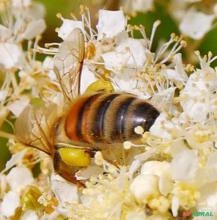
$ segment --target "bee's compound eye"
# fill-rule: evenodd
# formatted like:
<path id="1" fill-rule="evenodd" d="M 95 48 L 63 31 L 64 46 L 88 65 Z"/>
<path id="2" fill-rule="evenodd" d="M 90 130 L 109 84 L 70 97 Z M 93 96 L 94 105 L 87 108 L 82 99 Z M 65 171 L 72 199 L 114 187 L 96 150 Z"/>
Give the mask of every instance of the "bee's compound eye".
<path id="1" fill-rule="evenodd" d="M 82 149 L 70 148 L 62 148 L 58 150 L 60 156 L 63 162 L 68 165 L 71 166 L 85 167 L 89 165 L 90 163 L 90 156 L 86 151 Z"/>

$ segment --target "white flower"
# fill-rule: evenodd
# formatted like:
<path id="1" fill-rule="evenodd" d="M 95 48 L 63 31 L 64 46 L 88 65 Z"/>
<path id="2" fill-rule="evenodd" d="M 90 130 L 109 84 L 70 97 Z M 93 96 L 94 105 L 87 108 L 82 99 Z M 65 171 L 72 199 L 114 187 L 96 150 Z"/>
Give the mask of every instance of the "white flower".
<path id="1" fill-rule="evenodd" d="M 12 68 L 18 68 L 22 66 L 23 58 L 23 53 L 20 47 L 15 44 L 11 43 L 0 43 L 0 49 L 1 53 L 0 60 L 0 66 L 7 69 Z"/>
<path id="2" fill-rule="evenodd" d="M 78 195 L 77 186 L 67 182 L 61 177 L 57 175 L 52 175 L 51 180 L 51 186 L 52 190 L 59 201 L 63 206 L 64 204 L 65 203 L 69 203 L 74 201 L 78 201 Z"/>
<path id="3" fill-rule="evenodd" d="M 141 174 L 146 175 L 155 175 L 159 177 L 159 181 L 158 184 L 159 190 L 163 195 L 167 195 L 172 189 L 172 181 L 170 177 L 171 176 L 170 171 L 170 165 L 168 162 L 164 161 L 163 162 L 157 161 L 148 161 L 142 166 L 141 170 Z"/>
<path id="4" fill-rule="evenodd" d="M 210 111 L 210 106 L 207 105 L 207 103 L 201 102 L 194 102 L 193 100 L 184 105 L 184 110 L 187 115 L 193 120 L 196 122 L 202 122 L 206 121 L 208 114 Z"/>
<path id="5" fill-rule="evenodd" d="M 125 30 L 126 24 L 126 19 L 123 13 L 123 11 L 116 11 L 100 10 L 99 13 L 99 20 L 97 25 L 98 35 L 98 39 L 107 38 L 111 38 L 116 36 Z"/>
<path id="6" fill-rule="evenodd" d="M 2 214 L 7 217 L 10 217 L 14 215 L 16 210 L 19 206 L 20 202 L 19 196 L 16 192 L 12 191 L 9 191 L 4 197 L 2 203 L 0 204 L 0 208 L 1 214 Z"/>
<path id="7" fill-rule="evenodd" d="M 64 40 L 66 40 L 69 35 L 75 28 L 80 28 L 84 33 L 84 26 L 83 22 L 69 19 L 65 19 L 61 17 L 61 19 L 63 22 L 63 23 L 59 29 L 58 32 L 58 36 Z"/>
<path id="8" fill-rule="evenodd" d="M 142 175 L 138 175 L 133 181 L 130 187 L 130 190 L 132 193 L 136 198 L 137 199 L 144 202 L 152 195 L 156 194 L 158 191 L 158 180 L 156 176 L 152 175 L 146 175 L 140 174 Z"/>
<path id="9" fill-rule="evenodd" d="M 195 177 L 198 166 L 198 158 L 196 153 L 192 150 L 185 150 L 181 152 L 176 154 L 173 159 L 171 163 L 171 170 L 173 179 L 178 180 L 190 180 L 194 178 Z"/>
<path id="10" fill-rule="evenodd" d="M 196 122 L 205 122 L 208 116 L 208 113 L 214 112 L 216 111 L 215 98 L 213 95 L 216 90 L 217 82 L 217 75 L 215 71 L 204 64 L 202 70 L 198 70 L 192 74 L 191 75 L 188 80 L 185 87 L 182 91 L 180 97 L 182 98 L 180 102 L 180 103 L 184 110 L 184 113 L 191 119 Z"/>
<path id="11" fill-rule="evenodd" d="M 183 17 L 183 19 L 181 22 L 179 27 L 182 33 L 196 40 L 201 39 L 207 32 L 211 30 L 212 26 L 212 23 L 215 17 L 213 16 L 215 15 L 208 15 L 202 12 L 199 12 L 194 9 L 190 9 Z"/>
<path id="12" fill-rule="evenodd" d="M 25 188 L 26 186 L 31 185 L 34 181 L 32 174 L 28 168 L 24 167 L 16 167 L 12 169 L 7 176 L 7 180 L 11 188 L 11 190 L 15 190 L 18 191 Z"/>
<path id="13" fill-rule="evenodd" d="M 146 48 L 145 48 L 143 40 L 128 38 L 118 45 L 114 51 L 102 54 L 102 57 L 104 61 L 106 69 L 112 69 L 117 70 L 115 69 L 130 68 L 141 68 L 145 64 L 146 58 Z"/>
<path id="14" fill-rule="evenodd" d="M 28 23 L 27 28 L 26 28 L 24 33 L 22 34 L 22 38 L 29 40 L 30 40 L 43 33 L 46 28 L 46 25 L 44 19 L 37 19 L 39 20 L 35 20 Z"/>

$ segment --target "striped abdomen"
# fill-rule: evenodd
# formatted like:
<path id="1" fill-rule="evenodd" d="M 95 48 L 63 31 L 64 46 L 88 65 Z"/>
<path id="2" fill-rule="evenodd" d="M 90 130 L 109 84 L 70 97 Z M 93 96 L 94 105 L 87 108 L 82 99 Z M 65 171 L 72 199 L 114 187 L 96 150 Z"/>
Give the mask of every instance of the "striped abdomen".
<path id="1" fill-rule="evenodd" d="M 137 97 L 127 94 L 118 94 L 114 93 L 110 94 L 97 93 L 89 96 L 82 96 L 75 101 L 72 105 L 68 114 L 65 121 L 65 128 L 66 134 L 72 141 L 77 142 L 92 144 L 97 143 L 118 143 L 122 142 L 126 140 L 130 140 L 140 137 L 134 132 L 134 128 L 138 126 L 142 126 L 146 132 L 150 128 L 159 114 L 158 110 L 144 100 L 136 98 Z"/>

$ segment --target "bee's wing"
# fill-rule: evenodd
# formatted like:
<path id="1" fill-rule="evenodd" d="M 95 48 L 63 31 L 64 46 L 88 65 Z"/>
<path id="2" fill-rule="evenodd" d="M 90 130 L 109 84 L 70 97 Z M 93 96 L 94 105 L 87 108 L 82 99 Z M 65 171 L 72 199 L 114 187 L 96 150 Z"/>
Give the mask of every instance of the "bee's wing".
<path id="1" fill-rule="evenodd" d="M 15 134 L 17 139 L 22 143 L 29 146 L 40 150 L 48 154 L 53 154 L 54 144 L 54 139 L 55 135 L 54 126 L 57 116 L 57 107 L 55 104 L 51 104 L 48 106 L 42 106 L 38 107 L 30 105 L 23 111 L 16 121 L 15 126 Z"/>
<path id="2" fill-rule="evenodd" d="M 55 71 L 60 88 L 62 91 L 65 98 L 69 101 L 70 101 L 79 94 L 80 86 L 80 77 L 85 51 L 85 47 L 84 36 L 82 32 L 79 28 L 75 28 L 63 43 L 62 42 L 59 48 L 59 52 L 55 55 L 54 60 L 54 71 Z"/>

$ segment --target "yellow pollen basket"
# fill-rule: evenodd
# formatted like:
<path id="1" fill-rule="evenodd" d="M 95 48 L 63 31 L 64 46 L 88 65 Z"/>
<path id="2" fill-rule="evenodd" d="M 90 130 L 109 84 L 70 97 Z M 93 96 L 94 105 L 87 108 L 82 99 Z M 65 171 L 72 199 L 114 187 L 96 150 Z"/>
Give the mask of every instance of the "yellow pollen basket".
<path id="1" fill-rule="evenodd" d="M 114 91 L 114 89 L 111 82 L 107 80 L 101 79 L 99 79 L 97 80 L 88 86 L 88 87 L 85 92 L 85 94 L 90 94 L 94 92 L 97 92 L 102 91 L 107 92 L 109 93 Z"/>
<path id="2" fill-rule="evenodd" d="M 71 166 L 85 167 L 89 165 L 91 160 L 90 156 L 86 151 L 82 149 L 70 148 L 62 148 L 58 150 L 60 156 L 63 162 L 68 165 Z"/>

